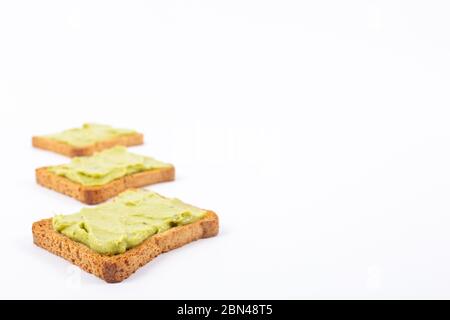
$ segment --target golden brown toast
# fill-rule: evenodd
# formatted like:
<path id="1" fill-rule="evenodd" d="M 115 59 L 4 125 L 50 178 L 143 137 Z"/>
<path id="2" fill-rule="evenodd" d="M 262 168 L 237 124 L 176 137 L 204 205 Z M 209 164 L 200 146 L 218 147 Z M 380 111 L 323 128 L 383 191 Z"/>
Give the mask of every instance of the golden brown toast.
<path id="1" fill-rule="evenodd" d="M 35 222 L 32 226 L 33 240 L 36 245 L 75 264 L 82 269 L 99 277 L 109 283 L 120 282 L 128 277 L 140 268 L 160 254 L 164 253 L 199 239 L 212 237 L 218 234 L 219 228 L 219 220 L 217 215 L 211 211 L 207 211 L 205 217 L 193 223 L 187 225 L 175 227 L 163 232 L 150 237 L 137 246 L 128 250 L 124 253 L 110 256 L 100 254 L 81 243 L 77 242 L 54 230 L 52 226 L 51 219 L 46 219 Z"/>
<path id="2" fill-rule="evenodd" d="M 33 147 L 39 148 L 61 154 L 69 157 L 84 156 L 88 156 L 93 154 L 96 152 L 111 148 L 118 145 L 125 146 L 132 146 L 139 145 L 143 144 L 143 134 L 139 133 L 130 134 L 121 136 L 111 139 L 98 142 L 94 144 L 84 147 L 77 147 L 55 140 L 42 136 L 36 136 L 32 137 L 32 143 Z"/>
<path id="3" fill-rule="evenodd" d="M 86 204 L 97 204 L 105 201 L 128 189 L 141 187 L 161 182 L 172 181 L 175 179 L 175 169 L 172 165 L 172 167 L 149 170 L 122 177 L 100 186 L 84 186 L 67 178 L 51 172 L 45 167 L 36 169 L 36 179 L 37 183 L 43 186 L 74 198 Z"/>

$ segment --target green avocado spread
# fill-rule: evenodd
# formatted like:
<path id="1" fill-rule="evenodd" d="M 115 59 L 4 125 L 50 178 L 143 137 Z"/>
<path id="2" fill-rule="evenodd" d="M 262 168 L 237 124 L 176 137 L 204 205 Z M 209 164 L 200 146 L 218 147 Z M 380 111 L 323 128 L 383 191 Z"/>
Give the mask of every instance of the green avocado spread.
<path id="1" fill-rule="evenodd" d="M 79 183 L 84 186 L 96 186 L 106 184 L 116 179 L 132 174 L 144 171 L 171 167 L 171 165 L 151 158 L 128 152 L 126 148 L 122 146 L 118 146 L 99 152 L 91 156 L 73 158 L 70 163 L 56 166 L 48 167 L 49 171 L 58 175 L 63 176 L 72 181 Z"/>
<path id="2" fill-rule="evenodd" d="M 128 249 L 136 246 L 151 236 L 177 226 L 189 224 L 200 219 L 205 215 L 206 211 L 184 203 L 177 199 L 165 198 L 154 192 L 143 190 L 129 190 L 122 193 L 112 201 L 93 207 L 83 208 L 80 212 L 69 215 L 56 215 L 52 220 L 53 228 L 73 240 L 84 244 L 100 254 L 111 255 L 123 253 Z"/>
<path id="3" fill-rule="evenodd" d="M 110 126 L 106 125 L 94 124 L 90 123 L 86 123 L 80 128 L 75 128 L 66 130 L 55 134 L 47 135 L 44 137 L 68 144 L 75 147 L 83 147 L 91 145 L 101 141 L 109 140 L 115 138 L 119 136 L 127 135 L 137 133 L 133 130 L 114 128 Z"/>

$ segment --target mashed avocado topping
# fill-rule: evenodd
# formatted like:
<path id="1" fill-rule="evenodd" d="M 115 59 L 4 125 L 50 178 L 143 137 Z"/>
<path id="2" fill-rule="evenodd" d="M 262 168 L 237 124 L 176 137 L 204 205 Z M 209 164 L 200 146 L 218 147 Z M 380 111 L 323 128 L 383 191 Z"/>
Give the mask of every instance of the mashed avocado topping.
<path id="1" fill-rule="evenodd" d="M 122 193 L 112 201 L 93 207 L 83 208 L 80 212 L 69 215 L 56 215 L 52 220 L 53 228 L 71 239 L 82 243 L 101 254 L 111 255 L 123 253 L 128 249 L 138 245 L 151 236 L 177 226 L 189 224 L 200 219 L 205 215 L 206 211 L 184 203 L 177 199 L 165 198 L 154 192 L 143 190 L 130 190 Z"/>
<path id="2" fill-rule="evenodd" d="M 75 128 L 66 130 L 59 133 L 44 136 L 47 138 L 68 144 L 75 147 L 83 147 L 91 145 L 101 141 L 109 140 L 115 138 L 119 136 L 128 135 L 136 133 L 134 130 L 113 128 L 113 127 L 106 125 L 94 124 L 88 123 L 79 128 Z"/>
<path id="3" fill-rule="evenodd" d="M 48 167 L 49 171 L 58 175 L 63 176 L 73 181 L 85 186 L 96 186 L 106 184 L 114 180 L 131 174 L 149 170 L 172 167 L 171 165 L 151 158 L 128 152 L 126 148 L 122 146 L 116 146 L 116 147 L 99 152 L 91 156 L 83 157 L 76 157 L 72 159 L 70 163 L 56 166 Z"/>

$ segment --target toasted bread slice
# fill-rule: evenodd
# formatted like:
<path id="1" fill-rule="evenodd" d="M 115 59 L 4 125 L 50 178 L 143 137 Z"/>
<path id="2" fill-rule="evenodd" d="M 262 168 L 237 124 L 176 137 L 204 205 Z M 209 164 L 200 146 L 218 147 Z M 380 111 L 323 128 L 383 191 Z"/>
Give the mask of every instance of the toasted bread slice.
<path id="1" fill-rule="evenodd" d="M 149 170 L 122 177 L 100 186 L 84 186 L 67 178 L 51 172 L 45 167 L 36 169 L 36 179 L 37 183 L 43 186 L 74 198 L 86 204 L 97 204 L 105 201 L 128 189 L 141 187 L 161 182 L 172 181 L 175 179 L 175 169 L 172 165 L 172 167 Z"/>
<path id="2" fill-rule="evenodd" d="M 39 148 L 61 154 L 69 157 L 84 156 L 88 156 L 100 151 L 119 145 L 124 146 L 132 146 L 139 145 L 143 144 L 143 134 L 139 133 L 130 134 L 121 136 L 111 139 L 98 142 L 94 144 L 84 147 L 78 147 L 72 146 L 66 143 L 55 140 L 42 136 L 36 136 L 32 137 L 32 143 L 33 147 Z"/>
<path id="3" fill-rule="evenodd" d="M 205 217 L 193 223 L 187 225 L 175 227 L 163 232 L 150 237 L 137 246 L 128 250 L 124 253 L 111 256 L 99 254 L 84 244 L 74 241 L 62 234 L 55 231 L 52 226 L 51 219 L 46 219 L 35 222 L 32 226 L 33 240 L 36 245 L 45 249 L 69 261 L 78 266 L 82 269 L 99 277 L 109 283 L 120 282 L 127 278 L 139 268 L 143 266 L 160 254 L 182 246 L 193 241 L 204 238 L 212 237 L 218 234 L 219 228 L 219 220 L 217 215 L 211 211 L 207 211 Z"/>

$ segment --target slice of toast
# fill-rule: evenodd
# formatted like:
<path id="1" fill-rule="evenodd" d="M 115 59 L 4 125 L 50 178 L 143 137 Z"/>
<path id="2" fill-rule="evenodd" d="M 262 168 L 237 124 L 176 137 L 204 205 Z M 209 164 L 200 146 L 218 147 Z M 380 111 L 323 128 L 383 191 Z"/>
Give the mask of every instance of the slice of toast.
<path id="1" fill-rule="evenodd" d="M 66 143 L 55 140 L 42 136 L 36 136 L 32 137 L 32 143 L 33 147 L 39 148 L 61 154 L 69 157 L 84 156 L 88 156 L 100 151 L 119 145 L 124 146 L 132 146 L 139 145 L 143 144 L 143 134 L 139 133 L 130 134 L 121 136 L 111 139 L 98 142 L 94 144 L 84 147 L 78 147 L 72 146 Z"/>
<path id="2" fill-rule="evenodd" d="M 86 204 L 97 204 L 105 201 L 128 189 L 141 187 L 161 182 L 172 181 L 175 179 L 175 169 L 172 165 L 172 167 L 149 170 L 122 177 L 100 186 L 84 186 L 67 178 L 51 172 L 45 167 L 36 169 L 36 179 L 37 183 L 43 186 L 74 198 Z"/>
<path id="3" fill-rule="evenodd" d="M 218 234 L 219 228 L 219 220 L 217 215 L 211 211 L 207 211 L 205 217 L 193 223 L 187 225 L 175 227 L 163 232 L 150 237 L 137 246 L 128 250 L 124 253 L 111 256 L 99 254 L 84 244 L 74 241 L 62 234 L 55 231 L 52 226 L 51 219 L 46 219 L 35 222 L 32 226 L 33 240 L 36 245 L 45 249 L 69 261 L 78 266 L 82 269 L 99 277 L 109 283 L 120 282 L 127 278 L 139 268 L 143 266 L 160 254 L 174 249 L 196 240 L 204 238 L 212 237 Z"/>

